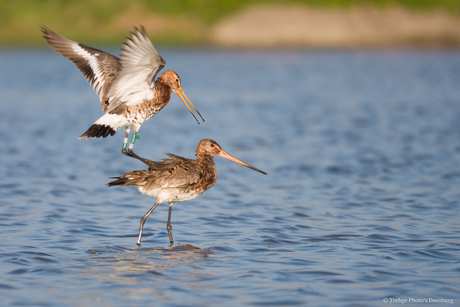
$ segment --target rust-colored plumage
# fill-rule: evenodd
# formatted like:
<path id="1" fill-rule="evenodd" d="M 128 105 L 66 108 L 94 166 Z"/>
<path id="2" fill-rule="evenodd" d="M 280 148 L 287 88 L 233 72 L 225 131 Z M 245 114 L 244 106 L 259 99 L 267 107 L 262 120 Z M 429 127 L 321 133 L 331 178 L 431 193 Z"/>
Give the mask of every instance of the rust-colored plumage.
<path id="1" fill-rule="evenodd" d="M 131 35 L 123 44 L 119 58 L 108 53 L 67 39 L 57 34 L 46 27 L 42 27 L 43 38 L 55 51 L 73 62 L 88 81 L 99 96 L 101 105 L 105 114 L 96 121 L 80 138 L 97 138 L 115 134 L 118 129 L 126 128 L 125 137 L 122 150 L 123 154 L 130 155 L 135 141 L 138 137 L 137 133 L 143 123 L 154 116 L 167 105 L 171 97 L 171 92 L 176 93 L 194 117 L 198 121 L 187 103 L 201 116 L 182 90 L 181 81 L 177 73 L 171 70 L 167 70 L 155 81 L 156 76 L 166 63 L 155 48 L 148 37 L 144 28 L 135 28 Z M 133 135 L 127 152 L 128 136 L 132 127 L 134 127 Z"/>
<path id="2" fill-rule="evenodd" d="M 138 159 L 148 165 L 149 169 L 133 171 L 123 174 L 114 181 L 108 183 L 108 186 L 135 186 L 143 194 L 156 198 L 157 200 L 154 206 L 145 214 L 141 220 L 137 245 L 140 245 L 143 226 L 147 218 L 151 213 L 160 203 L 169 202 L 169 211 L 167 227 L 171 245 L 173 243 L 171 221 L 170 223 L 172 206 L 176 202 L 182 202 L 194 199 L 214 185 L 217 177 L 213 157 L 220 156 L 228 159 L 266 175 L 266 173 L 242 161 L 237 159 L 223 151 L 219 144 L 210 139 L 204 139 L 200 141 L 196 151 L 197 160 L 189 159 L 172 154 L 167 154 L 170 158 L 157 162 L 142 158 L 133 153 L 133 157 Z"/>

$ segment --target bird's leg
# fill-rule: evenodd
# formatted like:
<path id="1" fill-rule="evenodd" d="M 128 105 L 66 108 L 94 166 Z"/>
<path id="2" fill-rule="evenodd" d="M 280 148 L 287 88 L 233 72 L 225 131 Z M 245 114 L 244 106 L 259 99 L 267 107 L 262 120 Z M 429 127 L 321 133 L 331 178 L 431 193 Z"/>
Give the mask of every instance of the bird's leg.
<path id="1" fill-rule="evenodd" d="M 125 137 L 124 138 L 122 150 L 122 153 L 128 156 L 129 155 L 126 149 L 128 143 L 128 139 L 129 133 L 131 129 L 131 127 L 126 127 Z"/>
<path id="2" fill-rule="evenodd" d="M 127 156 L 129 156 L 133 158 L 137 159 L 149 166 L 149 168 L 154 168 L 155 166 L 154 162 L 150 160 L 143 158 L 136 154 L 132 151 L 131 151 L 127 153 Z"/>
<path id="3" fill-rule="evenodd" d="M 128 152 L 129 154 L 127 155 L 131 155 L 135 154 L 133 152 L 133 148 L 135 141 L 135 140 L 140 138 L 136 131 L 134 131 L 132 136 L 131 141 L 128 148 Z"/>
<path id="4" fill-rule="evenodd" d="M 141 218 L 139 233 L 138 238 L 137 244 L 140 248 L 141 244 L 141 239 L 142 235 L 143 227 L 147 218 L 160 203 L 158 200 L 157 201 L 153 207 Z"/>
<path id="5" fill-rule="evenodd" d="M 127 151 L 126 149 L 128 140 L 128 136 L 131 129 L 131 127 L 127 127 L 126 130 L 123 146 L 122 151 L 122 153 L 126 155 L 137 159 L 148 165 L 149 167 L 153 167 L 154 165 L 152 161 L 141 157 L 139 156 L 133 152 L 133 147 L 136 139 L 139 139 L 139 136 L 137 134 L 138 129 L 135 128 Z"/>
<path id="6" fill-rule="evenodd" d="M 173 242 L 172 231 L 171 221 L 171 217 L 172 207 L 174 203 L 170 201 L 169 206 L 168 220 L 167 224 L 166 229 L 167 227 L 169 237 L 170 239 L 170 243 L 172 246 Z"/>

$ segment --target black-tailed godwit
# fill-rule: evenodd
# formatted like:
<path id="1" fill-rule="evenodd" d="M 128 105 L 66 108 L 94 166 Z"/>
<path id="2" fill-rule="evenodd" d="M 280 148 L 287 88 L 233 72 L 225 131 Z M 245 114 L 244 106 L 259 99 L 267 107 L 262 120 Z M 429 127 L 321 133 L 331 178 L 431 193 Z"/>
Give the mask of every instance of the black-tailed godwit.
<path id="1" fill-rule="evenodd" d="M 155 115 L 168 104 L 172 92 L 176 93 L 199 123 L 184 98 L 200 116 L 204 120 L 201 115 L 193 105 L 182 90 L 181 81 L 177 73 L 171 70 L 167 70 L 155 81 L 155 77 L 164 66 L 165 62 L 148 37 L 144 28 L 135 29 L 123 44 L 119 58 L 106 52 L 69 40 L 43 26 L 41 29 L 46 43 L 50 45 L 56 52 L 73 62 L 92 86 L 100 98 L 100 104 L 103 108 L 104 115 L 97 120 L 80 138 L 97 138 L 115 134 L 118 129 L 126 128 L 122 151 L 126 155 L 131 155 L 135 140 L 139 137 L 137 133 L 143 123 Z M 135 128 L 127 151 L 128 137 L 132 127 Z"/>
<path id="2" fill-rule="evenodd" d="M 169 202 L 169 210 L 167 228 L 171 245 L 173 242 L 171 220 L 171 213 L 173 204 L 177 202 L 181 202 L 193 200 L 214 185 L 217 177 L 213 157 L 220 156 L 228 159 L 266 175 L 266 173 L 226 153 L 214 140 L 208 139 L 204 139 L 200 141 L 196 151 L 197 160 L 189 159 L 172 154 L 166 154 L 171 158 L 165 159 L 161 162 L 157 162 L 142 158 L 133 153 L 132 157 L 136 158 L 148 165 L 149 169 L 128 172 L 116 178 L 116 180 L 108 183 L 108 187 L 115 186 L 131 186 L 138 187 L 139 192 L 157 199 L 154 205 L 141 219 L 137 244 L 140 246 L 142 233 L 144 224 L 147 218 L 160 203 Z"/>

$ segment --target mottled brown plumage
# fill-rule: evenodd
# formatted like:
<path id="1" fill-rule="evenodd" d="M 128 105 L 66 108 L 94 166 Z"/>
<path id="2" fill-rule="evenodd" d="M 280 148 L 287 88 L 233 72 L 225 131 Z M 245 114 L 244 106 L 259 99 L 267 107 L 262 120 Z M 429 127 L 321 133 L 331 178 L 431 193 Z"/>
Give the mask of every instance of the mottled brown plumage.
<path id="1" fill-rule="evenodd" d="M 137 245 L 140 245 L 143 226 L 147 218 L 151 213 L 161 202 L 169 202 L 169 211 L 167 227 L 171 244 L 173 243 L 171 223 L 170 224 L 172 205 L 176 202 L 188 201 L 194 199 L 214 185 L 217 177 L 213 157 L 220 156 L 262 173 L 266 175 L 266 173 L 246 163 L 239 160 L 228 154 L 214 141 L 210 139 L 204 139 L 200 141 L 196 151 L 197 160 L 189 159 L 172 154 L 167 154 L 170 159 L 164 159 L 160 162 L 157 162 L 142 158 L 134 154 L 132 156 L 147 164 L 150 168 L 143 170 L 138 170 L 125 173 L 112 182 L 108 183 L 108 186 L 135 186 L 143 194 L 156 198 L 157 200 L 155 204 L 144 216 L 141 221 Z"/>
<path id="2" fill-rule="evenodd" d="M 130 155 L 135 141 L 138 137 L 137 133 L 143 123 L 154 116 L 167 105 L 173 92 L 177 94 L 194 117 L 198 121 L 186 101 L 186 99 L 193 109 L 201 116 L 182 90 L 181 81 L 177 73 L 171 70 L 167 70 L 155 81 L 156 76 L 166 63 L 155 48 L 148 37 L 144 28 L 134 29 L 130 38 L 126 38 L 121 50 L 120 58 L 98 49 L 83 45 L 60 36 L 46 27 L 42 27 L 42 31 L 45 42 L 51 46 L 55 51 L 73 62 L 92 86 L 99 96 L 101 105 L 105 114 L 96 121 L 80 138 L 97 138 L 115 134 L 118 129 L 126 128 L 125 137 L 122 150 L 125 155 Z M 128 135 L 133 126 L 134 130 L 128 152 L 126 148 L 128 143 Z"/>
<path id="3" fill-rule="evenodd" d="M 109 104 L 108 101 L 108 94 L 114 80 L 122 69 L 122 66 L 119 58 L 103 51 L 98 49 L 83 45 L 67 39 L 61 36 L 49 29 L 43 26 L 41 30 L 46 43 L 54 49 L 59 54 L 73 62 L 100 97 L 100 105 L 103 106 L 103 112 L 105 113 Z M 90 63 L 90 59 L 95 59 L 94 63 Z M 94 69 L 98 63 L 98 69 Z M 84 51 L 87 53 L 85 58 L 84 53 Z M 100 76 L 96 76 L 99 72 Z"/>

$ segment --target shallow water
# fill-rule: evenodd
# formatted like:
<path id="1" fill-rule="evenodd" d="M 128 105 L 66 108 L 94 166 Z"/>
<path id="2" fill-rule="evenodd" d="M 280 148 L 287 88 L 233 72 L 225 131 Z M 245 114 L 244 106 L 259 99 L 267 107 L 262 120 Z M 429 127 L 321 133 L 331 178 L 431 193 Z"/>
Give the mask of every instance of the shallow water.
<path id="1" fill-rule="evenodd" d="M 139 194 L 135 188 L 104 186 L 111 178 L 129 170 L 145 168 L 143 164 L 120 154 L 123 132 L 107 139 L 81 140 L 76 139 L 102 114 L 96 96 L 74 65 L 50 50 L 5 49 L 0 51 L 0 85 L 1 97 L 0 132 L 4 139 L 0 168 L 0 294 L 3 305 L 64 306 L 137 306 L 144 304 L 159 306 L 307 306 L 385 306 L 407 302 L 435 305 L 456 305 L 460 300 L 460 51 L 231 51 L 200 49 L 182 50 L 160 49 L 168 68 L 179 72 L 185 92 L 207 121 L 198 126 L 177 97 L 155 117 L 143 125 L 135 149 L 139 155 L 159 161 L 166 151 L 191 158 L 200 139 L 214 138 L 225 151 L 267 172 L 268 177 L 221 158 L 215 159 L 218 176 L 216 185 L 192 202 L 174 204 L 172 218 L 174 245 L 170 247 L 166 227 L 168 205 L 159 205 L 146 222 L 141 249 L 135 244 L 140 219 L 156 200 Z"/>

